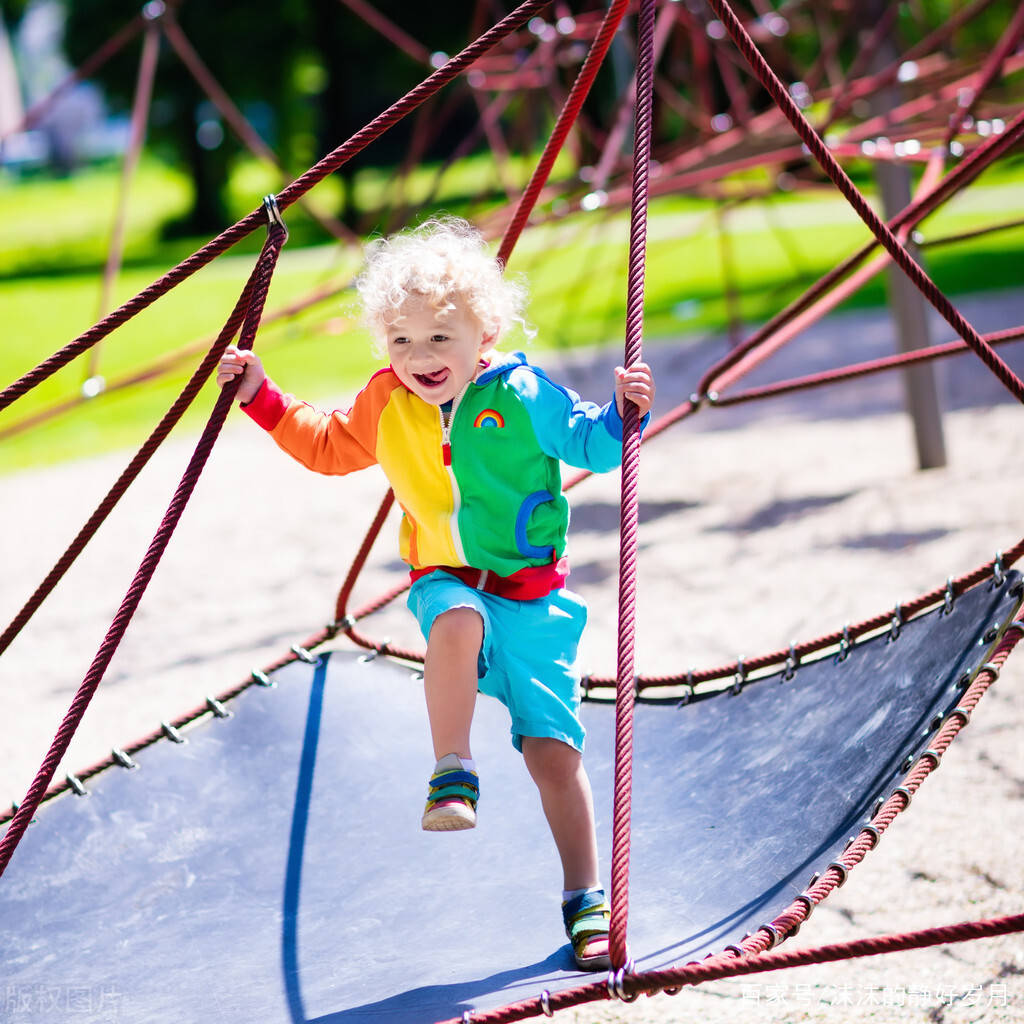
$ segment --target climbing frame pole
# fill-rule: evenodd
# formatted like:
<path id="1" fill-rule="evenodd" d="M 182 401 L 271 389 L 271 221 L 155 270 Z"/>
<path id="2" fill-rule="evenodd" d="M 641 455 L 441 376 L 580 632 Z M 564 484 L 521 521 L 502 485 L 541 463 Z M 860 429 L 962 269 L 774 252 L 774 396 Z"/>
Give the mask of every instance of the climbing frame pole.
<path id="1" fill-rule="evenodd" d="M 623 404 L 623 455 L 621 477 L 620 562 L 614 804 L 611 900 L 610 957 L 614 969 L 621 973 L 631 971 L 627 945 L 633 737 L 633 712 L 635 693 L 634 659 L 640 434 L 637 405 L 627 400 Z M 642 351 L 648 203 L 651 148 L 654 69 L 655 0 L 644 0 L 639 10 L 635 139 L 624 364 L 627 369 L 641 359 Z"/>

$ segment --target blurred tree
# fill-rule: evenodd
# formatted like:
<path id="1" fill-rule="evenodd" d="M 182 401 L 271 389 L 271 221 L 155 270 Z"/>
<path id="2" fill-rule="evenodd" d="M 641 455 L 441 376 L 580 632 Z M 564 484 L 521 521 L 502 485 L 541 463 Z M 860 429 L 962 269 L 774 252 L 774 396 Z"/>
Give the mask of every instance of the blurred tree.
<path id="1" fill-rule="evenodd" d="M 260 14 L 260 6 L 229 1 L 214 5 L 187 0 L 167 0 L 167 6 L 205 64 L 287 167 L 297 171 L 336 146 L 424 77 L 429 69 L 400 51 L 337 0 L 276 0 L 272 14 Z M 182 233 L 208 233 L 222 229 L 227 221 L 225 193 L 231 162 L 243 149 L 166 41 L 162 44 L 148 139 L 154 150 L 188 170 L 194 186 L 193 208 L 172 230 Z M 375 0 L 375 6 L 431 51 L 461 48 L 467 41 L 473 0 L 434 6 L 409 5 L 400 0 Z M 77 65 L 140 11 L 140 0 L 75 0 L 67 3 L 66 49 L 70 62 Z M 98 77 L 113 107 L 125 110 L 130 108 L 137 75 L 138 47 L 130 47 L 107 64 Z M 347 179 L 358 166 L 393 163 L 407 145 L 409 128 L 401 124 L 343 173 Z M 25 0 L 1 0 L 4 11 L 25 8 Z M 341 215 L 351 223 L 356 213 L 347 207 Z M 468 99 L 464 121 L 473 115 Z"/>
<path id="2" fill-rule="evenodd" d="M 250 3 L 199 4 L 168 0 L 168 6 L 205 64 L 252 121 L 265 140 L 288 163 L 291 119 L 297 109 L 291 71 L 302 45 L 304 13 L 302 0 L 277 0 L 273 17 L 258 17 Z M 194 184 L 193 208 L 173 230 L 185 233 L 208 233 L 222 229 L 226 222 L 225 188 L 230 161 L 242 149 L 186 68 L 164 40 L 161 49 L 148 135 L 149 143 L 166 158 L 187 168 Z M 69 60 L 76 66 L 140 11 L 140 0 L 75 0 L 67 5 L 65 45 Z M 129 46 L 106 65 L 98 76 L 113 107 L 129 110 L 138 71 L 138 47 Z"/>

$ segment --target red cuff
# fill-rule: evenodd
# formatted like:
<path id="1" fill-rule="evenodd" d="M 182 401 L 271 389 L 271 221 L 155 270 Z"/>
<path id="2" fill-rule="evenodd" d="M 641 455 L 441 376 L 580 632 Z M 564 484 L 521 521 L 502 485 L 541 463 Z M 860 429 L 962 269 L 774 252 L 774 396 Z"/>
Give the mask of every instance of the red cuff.
<path id="1" fill-rule="evenodd" d="M 259 425 L 268 431 L 272 431 L 281 420 L 289 404 L 289 399 L 270 378 L 265 378 L 255 396 L 250 402 L 242 404 L 241 408 Z"/>

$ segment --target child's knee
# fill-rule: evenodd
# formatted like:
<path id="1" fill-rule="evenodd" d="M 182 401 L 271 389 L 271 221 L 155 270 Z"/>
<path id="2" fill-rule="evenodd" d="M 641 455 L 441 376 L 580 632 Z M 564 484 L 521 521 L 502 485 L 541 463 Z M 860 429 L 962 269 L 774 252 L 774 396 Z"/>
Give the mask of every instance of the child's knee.
<path id="1" fill-rule="evenodd" d="M 560 740 L 548 737 L 534 737 L 524 736 L 522 749 L 528 770 L 538 786 L 542 788 L 547 785 L 562 786 L 568 785 L 584 773 L 581 754 L 575 748 Z"/>
<path id="2" fill-rule="evenodd" d="M 483 640 L 483 622 L 479 612 L 469 607 L 456 607 L 441 613 L 435 618 L 431 626 L 428 644 L 433 647 L 439 645 L 472 647 L 478 650 Z"/>

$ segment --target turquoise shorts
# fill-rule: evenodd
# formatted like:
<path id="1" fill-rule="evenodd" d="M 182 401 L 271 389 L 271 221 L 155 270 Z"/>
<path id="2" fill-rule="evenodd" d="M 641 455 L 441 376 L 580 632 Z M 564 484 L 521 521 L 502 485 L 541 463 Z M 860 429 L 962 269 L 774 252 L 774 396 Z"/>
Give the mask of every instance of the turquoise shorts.
<path id="1" fill-rule="evenodd" d="M 588 615 L 584 600 L 565 588 L 553 591 L 544 598 L 519 602 L 473 589 L 449 574 L 438 569 L 413 583 L 407 602 L 427 640 L 434 620 L 442 612 L 463 606 L 479 612 L 485 629 L 478 664 L 479 691 L 500 700 L 510 711 L 512 742 L 521 753 L 523 736 L 555 738 L 582 752 L 586 733 L 579 719 L 579 674 L 575 666 L 577 648 Z"/>

